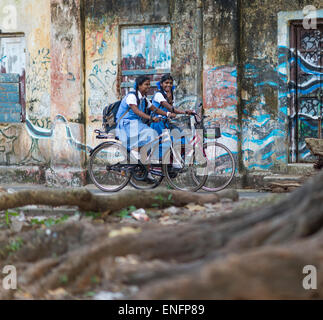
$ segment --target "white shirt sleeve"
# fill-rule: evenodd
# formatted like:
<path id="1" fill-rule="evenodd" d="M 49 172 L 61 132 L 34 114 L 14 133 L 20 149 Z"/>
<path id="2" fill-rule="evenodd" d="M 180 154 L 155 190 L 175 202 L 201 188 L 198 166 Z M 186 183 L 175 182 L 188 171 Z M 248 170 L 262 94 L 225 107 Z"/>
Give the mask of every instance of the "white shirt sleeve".
<path id="1" fill-rule="evenodd" d="M 138 105 L 137 102 L 136 96 L 133 94 L 129 94 L 127 98 L 126 97 L 126 102 L 129 106 L 131 103 L 132 105 L 136 105 L 136 106 Z"/>
<path id="2" fill-rule="evenodd" d="M 154 101 L 158 102 L 160 104 L 162 102 L 167 102 L 167 101 L 164 97 L 160 92 L 157 92 L 154 98 Z"/>
<path id="3" fill-rule="evenodd" d="M 153 106 L 149 99 L 145 99 L 148 101 L 148 109 L 149 109 Z"/>

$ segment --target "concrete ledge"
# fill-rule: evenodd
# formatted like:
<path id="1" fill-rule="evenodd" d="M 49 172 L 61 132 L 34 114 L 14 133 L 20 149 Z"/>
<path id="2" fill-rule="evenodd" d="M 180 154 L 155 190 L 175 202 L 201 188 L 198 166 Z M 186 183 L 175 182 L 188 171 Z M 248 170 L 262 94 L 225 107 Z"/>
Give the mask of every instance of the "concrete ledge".
<path id="1" fill-rule="evenodd" d="M 0 185 L 9 184 L 31 184 L 42 185 L 52 187 L 78 187 L 86 185 L 86 170 L 79 168 L 64 168 L 46 169 L 41 166 L 0 166 Z"/>
<path id="2" fill-rule="evenodd" d="M 294 164 L 288 164 L 288 174 L 291 175 L 310 175 L 316 172 L 315 171 L 313 164 L 314 163 L 296 163 Z"/>
<path id="3" fill-rule="evenodd" d="M 86 185 L 87 181 L 87 173 L 85 169 L 77 168 L 50 168 L 45 171 L 45 174 L 46 186 L 53 187 L 78 187 Z"/>
<path id="4" fill-rule="evenodd" d="M 44 172 L 41 167 L 35 166 L 0 166 L 0 183 L 2 184 L 21 183 L 42 184 L 46 181 L 45 180 Z"/>
<path id="5" fill-rule="evenodd" d="M 0 185 L 11 184 L 24 184 L 43 185 L 49 187 L 77 187 L 84 186 L 91 183 L 88 173 L 86 169 L 66 167 L 50 168 L 45 168 L 41 166 L 0 166 Z M 277 181 L 299 182 L 303 182 L 305 177 L 306 178 L 316 173 L 313 168 L 313 164 L 293 164 L 288 166 L 288 174 L 279 174 L 268 171 L 256 171 L 248 172 L 244 174 L 236 173 L 228 188 L 232 188 L 239 189 L 244 188 L 261 189 L 268 186 L 269 183 Z M 167 182 L 164 180 L 163 185 Z"/>

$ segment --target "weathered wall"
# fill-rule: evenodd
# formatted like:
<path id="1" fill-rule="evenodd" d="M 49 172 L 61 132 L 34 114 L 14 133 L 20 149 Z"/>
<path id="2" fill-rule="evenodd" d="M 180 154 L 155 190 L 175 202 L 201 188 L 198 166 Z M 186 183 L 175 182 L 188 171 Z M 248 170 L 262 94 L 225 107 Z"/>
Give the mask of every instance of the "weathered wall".
<path id="1" fill-rule="evenodd" d="M 248 170 L 259 169 L 265 170 L 286 165 L 288 161 L 288 125 L 289 93 L 288 89 L 289 63 L 289 43 L 280 44 L 279 38 L 284 37 L 289 38 L 287 25 L 288 19 L 285 20 L 286 25 L 279 25 L 278 20 L 280 14 L 289 15 L 289 21 L 296 18 L 303 20 L 303 8 L 308 5 L 314 5 L 317 9 L 322 8 L 322 2 L 318 0 L 302 0 L 298 1 L 286 0 L 267 0 L 265 1 L 241 2 L 240 18 L 241 22 L 241 64 L 243 68 L 241 76 L 242 118 L 243 129 L 242 138 L 242 145 L 244 165 Z M 297 17 L 292 13 L 299 10 Z"/>
<path id="2" fill-rule="evenodd" d="M 100 127 L 102 116 L 102 106 L 112 102 L 119 98 L 121 78 L 121 71 L 117 66 L 121 66 L 120 45 L 120 26 L 125 25 L 137 25 L 148 24 L 169 23 L 172 29 L 171 42 L 172 54 L 171 69 L 177 84 L 176 95 L 178 101 L 187 107 L 196 105 L 196 90 L 197 64 L 198 58 L 196 52 L 197 41 L 196 32 L 196 1 L 174 0 L 139 0 L 103 1 L 85 0 L 85 49 L 86 89 L 87 141 L 89 145 L 97 145 L 92 131 Z"/>
<path id="3" fill-rule="evenodd" d="M 26 40 L 26 108 L 27 116 L 31 124 L 37 125 L 42 128 L 48 128 L 51 122 L 50 117 L 50 65 L 51 61 L 50 54 L 50 9 L 48 1 L 40 1 L 26 0 L 22 1 L 2 0 L 0 4 L 0 12 L 3 14 L 4 7 L 11 5 L 15 7 L 17 11 L 17 29 L 13 30 L 7 30 L 1 25 L 2 32 L 24 32 Z M 49 161 L 50 157 L 50 140 L 38 140 L 28 134 L 25 124 L 10 124 L 0 123 L 0 141 L 1 147 L 0 165 L 21 165 L 42 164 Z"/>
<path id="4" fill-rule="evenodd" d="M 85 159 L 82 150 L 77 150 L 70 148 L 70 141 L 65 129 L 66 124 L 66 120 L 60 121 L 58 117 L 65 118 L 69 123 L 70 129 L 76 139 L 80 141 L 84 141 L 84 118 L 83 95 L 83 42 L 82 35 L 80 1 L 76 0 L 62 1 L 64 0 L 51 0 L 51 55 L 52 59 L 51 86 L 51 102 L 52 100 L 51 115 L 51 119 L 57 119 L 55 134 L 52 140 L 52 166 L 69 166 L 82 167 Z"/>
<path id="5" fill-rule="evenodd" d="M 121 97 L 121 63 L 120 31 L 122 26 L 165 23 L 171 25 L 171 70 L 177 84 L 176 99 L 186 107 L 194 107 L 197 100 L 198 80 L 202 81 L 204 112 L 208 117 L 209 126 L 214 118 L 221 125 L 222 135 L 220 140 L 232 150 L 241 167 L 250 170 L 267 170 L 285 166 L 288 161 L 288 113 L 290 97 L 288 83 L 290 57 L 288 27 L 289 20 L 303 19 L 302 10 L 307 5 L 322 6 L 319 0 L 273 0 L 269 1 L 213 0 L 202 1 L 203 25 L 199 25 L 197 0 L 59 0 L 1 0 L 0 13 L 5 5 L 14 5 L 17 9 L 17 30 L 6 30 L 2 28 L 2 32 L 24 32 L 26 40 L 26 124 L 0 124 L 0 165 L 50 165 L 55 168 L 67 167 L 83 171 L 87 148 L 98 144 L 93 134 L 93 130 L 101 127 L 103 107 Z M 198 33 L 203 27 L 202 53 L 199 53 L 199 42 Z"/>
<path id="6" fill-rule="evenodd" d="M 235 155 L 236 160 L 238 160 L 238 140 L 240 128 L 238 121 L 238 106 L 237 51 L 238 30 L 237 27 L 237 0 L 227 0 L 219 1 L 209 0 L 205 1 L 204 12 L 204 24 L 203 29 L 204 37 L 203 41 L 204 45 L 203 64 L 203 100 L 204 112 L 207 117 L 208 125 L 214 124 L 214 118 L 221 127 L 222 136 L 218 141 L 229 147 Z"/>
<path id="7" fill-rule="evenodd" d="M 0 124 L 0 165 L 21 166 L 29 166 L 36 165 L 44 168 L 53 167 L 58 168 L 67 166 L 73 171 L 81 171 L 81 177 L 85 159 L 83 88 L 83 55 L 80 2 L 76 0 L 60 1 L 51 0 L 41 1 L 29 0 L 25 1 L 13 0 L 2 0 L 0 6 L 0 12 L 3 13 L 3 8 L 9 5 L 13 6 L 17 13 L 17 27 L 8 31 L 0 25 L 2 32 L 16 33 L 21 32 L 25 34 L 26 51 L 26 122 L 19 124 Z M 37 166 L 24 171 L 35 179 L 34 171 L 38 171 Z M 74 175 L 69 173 L 62 173 L 62 179 L 72 181 Z M 53 180 L 51 169 L 41 175 L 48 180 Z M 78 184 L 80 180 L 72 182 Z"/>

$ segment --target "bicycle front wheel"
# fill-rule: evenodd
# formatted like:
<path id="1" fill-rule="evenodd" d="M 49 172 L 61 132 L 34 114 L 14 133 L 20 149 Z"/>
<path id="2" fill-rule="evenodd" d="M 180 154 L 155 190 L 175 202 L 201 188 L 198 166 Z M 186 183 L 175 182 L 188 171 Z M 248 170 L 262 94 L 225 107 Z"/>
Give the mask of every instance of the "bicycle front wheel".
<path id="1" fill-rule="evenodd" d="M 115 192 L 120 190 L 126 186 L 131 178 L 131 174 L 129 169 L 129 165 L 127 165 L 127 150 L 122 146 L 117 143 L 111 142 L 104 142 L 96 149 L 95 149 L 91 155 L 89 163 L 89 174 L 92 181 L 99 189 L 105 192 Z"/>
<path id="2" fill-rule="evenodd" d="M 205 183 L 207 179 L 207 162 L 202 152 L 197 149 L 193 150 L 185 155 L 177 156 L 173 155 L 173 152 L 170 148 L 165 154 L 163 158 L 163 171 L 165 176 L 171 187 L 180 190 L 185 191 L 189 191 L 194 192 L 199 190 Z M 198 179 L 194 179 L 193 177 L 198 177 Z"/>
<path id="3" fill-rule="evenodd" d="M 230 150 L 224 145 L 214 141 L 212 142 L 207 142 L 203 144 L 203 151 L 208 163 L 207 167 L 208 169 L 208 177 L 206 182 L 202 189 L 209 192 L 214 192 L 219 191 L 227 187 L 231 182 L 234 176 L 236 167 L 234 158 Z M 196 179 L 198 181 L 200 180 L 197 176 Z"/>

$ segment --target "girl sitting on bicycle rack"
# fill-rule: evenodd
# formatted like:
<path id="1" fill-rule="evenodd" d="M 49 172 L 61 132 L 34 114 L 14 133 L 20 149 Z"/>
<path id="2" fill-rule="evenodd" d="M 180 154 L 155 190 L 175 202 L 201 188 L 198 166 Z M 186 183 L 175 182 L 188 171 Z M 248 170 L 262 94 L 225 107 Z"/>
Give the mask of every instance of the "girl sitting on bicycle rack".
<path id="1" fill-rule="evenodd" d="M 123 144 L 128 147 L 128 149 L 136 159 L 139 159 L 139 148 L 150 142 L 152 140 L 157 137 L 157 132 L 145 124 L 143 120 L 150 120 L 157 123 L 160 119 L 156 117 L 151 117 L 148 113 L 151 106 L 146 98 L 146 95 L 150 87 L 150 79 L 146 76 L 140 76 L 136 78 L 135 87 L 135 96 L 132 92 L 127 94 L 122 100 L 117 113 L 116 118 L 117 122 L 116 133 L 117 136 Z"/>
<path id="2" fill-rule="evenodd" d="M 186 114 L 191 115 L 195 112 L 191 110 L 182 111 L 174 108 L 175 101 L 173 91 L 174 91 L 173 78 L 170 74 L 165 74 L 157 84 L 159 90 L 154 94 L 152 101 L 153 106 L 164 112 L 158 113 L 171 118 L 175 118 L 177 114 Z M 160 134 L 162 133 L 163 129 L 167 129 L 164 122 L 159 122 L 157 123 L 152 123 L 150 126 Z"/>
<path id="3" fill-rule="evenodd" d="M 182 114 L 191 115 L 196 113 L 191 110 L 182 111 L 174 107 L 175 103 L 174 92 L 173 77 L 169 74 L 164 74 L 161 79 L 157 84 L 158 90 L 154 95 L 152 101 L 152 105 L 156 108 L 155 112 L 169 118 L 175 118 L 177 114 Z M 164 129 L 170 129 L 166 126 L 164 121 L 159 122 L 151 123 L 150 127 L 156 131 L 160 135 Z M 159 151 L 162 156 L 162 146 L 160 146 Z M 185 144 L 185 138 L 182 138 L 182 144 Z"/>

